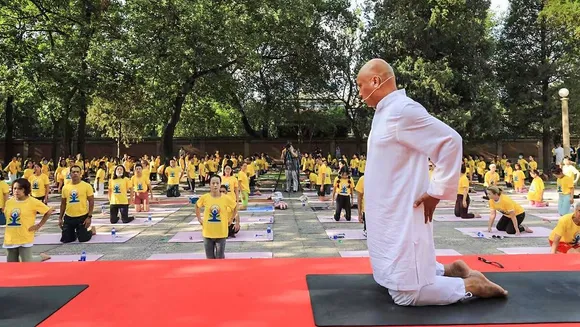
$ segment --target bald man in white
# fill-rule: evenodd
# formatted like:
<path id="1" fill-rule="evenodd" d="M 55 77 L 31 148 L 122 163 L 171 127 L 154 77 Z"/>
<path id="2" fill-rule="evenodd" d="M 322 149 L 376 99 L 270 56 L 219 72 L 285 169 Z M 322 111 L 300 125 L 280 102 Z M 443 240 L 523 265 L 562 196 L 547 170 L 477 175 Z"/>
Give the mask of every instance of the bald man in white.
<path id="1" fill-rule="evenodd" d="M 357 77 L 359 95 L 368 106 L 375 109 L 371 130 L 369 134 L 365 175 L 365 210 L 368 236 L 367 241 L 374 278 L 377 283 L 388 289 L 395 303 L 406 306 L 447 305 L 472 297 L 488 297 L 507 296 L 507 291 L 487 279 L 482 273 L 472 270 L 461 260 L 448 265 L 439 264 L 436 260 L 433 234 L 432 215 L 440 199 L 454 200 L 459 179 L 462 151 L 462 140 L 456 131 L 429 114 L 423 106 L 407 97 L 404 90 L 397 90 L 394 70 L 382 59 L 373 59 L 362 67 Z M 426 163 L 429 157 L 436 167 L 430 180 Z"/>

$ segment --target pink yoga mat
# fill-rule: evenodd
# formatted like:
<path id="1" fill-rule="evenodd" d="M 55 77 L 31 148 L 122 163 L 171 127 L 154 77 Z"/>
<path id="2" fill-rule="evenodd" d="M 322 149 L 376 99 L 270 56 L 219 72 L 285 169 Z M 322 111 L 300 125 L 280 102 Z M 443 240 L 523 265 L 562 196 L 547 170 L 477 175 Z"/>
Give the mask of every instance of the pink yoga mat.
<path id="1" fill-rule="evenodd" d="M 343 257 L 369 257 L 369 253 L 368 250 L 363 250 L 361 251 L 338 251 L 342 258 Z M 435 252 L 436 252 L 436 256 L 459 256 L 462 255 L 458 252 L 452 249 L 436 249 Z"/>
<path id="2" fill-rule="evenodd" d="M 251 231 L 246 230 L 238 232 L 235 238 L 228 238 L 226 242 L 252 242 L 269 241 L 273 241 L 274 234 L 273 230 L 269 235 L 265 230 L 256 231 L 250 230 Z M 193 232 L 179 232 L 172 238 L 167 242 L 176 243 L 194 243 L 203 242 L 202 231 L 195 231 Z"/>
<path id="3" fill-rule="evenodd" d="M 118 232 L 114 241 L 110 233 L 104 234 L 98 234 L 93 236 L 89 242 L 84 242 L 89 244 L 110 243 L 124 243 L 138 234 L 137 232 L 126 232 L 120 233 Z M 34 244 L 41 245 L 45 245 L 62 244 L 60 241 L 61 235 L 60 233 L 51 233 L 47 234 L 39 234 L 35 236 Z M 78 240 L 72 243 L 79 243 Z"/>
<path id="4" fill-rule="evenodd" d="M 340 223 L 357 223 L 361 224 L 358 220 L 358 213 L 352 212 L 350 221 L 347 221 L 342 215 L 341 218 L 338 222 L 334 220 L 334 216 L 333 214 L 329 214 L 325 215 L 326 214 L 321 214 L 317 215 L 318 220 L 323 223 L 333 223 L 331 222 Z"/>
<path id="5" fill-rule="evenodd" d="M 274 217 L 272 216 L 244 216 L 240 215 L 240 223 L 243 224 L 269 224 L 274 222 Z M 189 224 L 195 225 L 199 225 L 199 221 L 195 217 Z"/>
<path id="6" fill-rule="evenodd" d="M 154 225 L 164 219 L 152 216 L 151 222 L 148 221 L 148 217 L 137 217 L 129 223 L 125 224 L 120 220 L 117 224 L 110 223 L 110 219 L 97 218 L 93 218 L 90 225 L 99 226 L 150 226 Z"/>
<path id="7" fill-rule="evenodd" d="M 552 248 L 548 247 L 513 247 L 511 248 L 497 248 L 498 250 L 507 254 L 515 255 L 516 254 L 549 254 Z"/>
<path id="8" fill-rule="evenodd" d="M 80 259 L 80 254 L 76 255 L 51 255 L 50 254 L 51 258 L 43 263 L 60 262 L 78 262 Z M 104 255 L 101 254 L 87 254 L 86 261 L 96 261 Z M 0 263 L 5 263 L 8 257 L 4 256 L 0 256 Z M 39 257 L 34 257 L 37 258 Z"/>
<path id="9" fill-rule="evenodd" d="M 433 217 L 433 220 L 443 222 L 487 222 L 489 219 L 489 217 L 485 215 L 480 218 L 478 218 L 464 219 L 459 217 L 455 217 L 455 215 L 451 214 L 441 214 L 436 212 Z"/>
<path id="10" fill-rule="evenodd" d="M 544 227 L 530 227 L 533 231 L 533 233 L 523 233 L 519 236 L 512 234 L 508 234 L 502 231 L 498 231 L 494 226 L 491 233 L 487 232 L 487 227 L 476 227 L 458 228 L 454 228 L 457 230 L 468 236 L 478 238 L 477 233 L 480 232 L 484 234 L 483 238 L 490 238 L 494 235 L 502 236 L 512 238 L 548 238 L 552 230 Z"/>
<path id="11" fill-rule="evenodd" d="M 146 260 L 183 260 L 202 259 L 206 259 L 205 253 L 170 253 L 166 254 L 154 254 Z M 226 248 L 225 259 L 251 259 L 260 258 L 264 259 L 273 257 L 272 252 L 227 252 L 227 245 Z"/>
<path id="12" fill-rule="evenodd" d="M 363 233 L 362 228 L 360 229 L 338 229 L 326 230 L 326 232 L 329 237 L 329 238 L 334 239 L 334 235 L 343 234 L 344 234 L 344 238 L 341 239 L 345 240 L 362 240 L 366 239 L 366 238 Z"/>
<path id="13" fill-rule="evenodd" d="M 273 196 L 273 194 L 271 193 L 263 193 L 265 194 L 257 195 L 251 195 L 249 196 L 249 200 L 256 199 L 267 199 Z"/>

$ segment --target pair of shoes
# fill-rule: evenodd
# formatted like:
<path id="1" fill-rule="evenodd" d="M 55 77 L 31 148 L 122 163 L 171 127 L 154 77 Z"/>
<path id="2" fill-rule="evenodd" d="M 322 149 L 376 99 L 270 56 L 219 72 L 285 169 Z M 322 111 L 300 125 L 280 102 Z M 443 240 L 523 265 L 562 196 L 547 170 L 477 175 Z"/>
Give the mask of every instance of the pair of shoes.
<path id="1" fill-rule="evenodd" d="M 366 239 L 367 236 L 367 231 L 365 230 L 363 230 L 363 234 Z"/>

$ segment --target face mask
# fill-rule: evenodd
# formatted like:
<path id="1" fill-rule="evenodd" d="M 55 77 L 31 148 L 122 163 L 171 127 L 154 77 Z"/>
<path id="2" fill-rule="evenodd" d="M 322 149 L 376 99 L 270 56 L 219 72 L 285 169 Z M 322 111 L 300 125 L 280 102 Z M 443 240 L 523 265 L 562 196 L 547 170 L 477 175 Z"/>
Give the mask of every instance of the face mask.
<path id="1" fill-rule="evenodd" d="M 116 172 L 116 175 L 119 177 L 123 176 L 123 173 L 121 172 Z"/>
<path id="2" fill-rule="evenodd" d="M 520 159 L 522 159 L 524 157 L 520 155 L 519 158 Z"/>

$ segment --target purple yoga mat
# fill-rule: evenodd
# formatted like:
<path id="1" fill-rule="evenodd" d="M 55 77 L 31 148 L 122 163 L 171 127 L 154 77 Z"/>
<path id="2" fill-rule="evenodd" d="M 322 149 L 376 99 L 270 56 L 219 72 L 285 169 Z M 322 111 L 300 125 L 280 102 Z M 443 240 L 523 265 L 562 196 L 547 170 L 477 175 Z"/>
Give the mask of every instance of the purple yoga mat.
<path id="1" fill-rule="evenodd" d="M 122 233 L 117 233 L 116 237 L 114 241 L 110 233 L 93 235 L 90 241 L 84 243 L 92 244 L 105 243 L 124 243 L 138 234 L 137 232 L 124 232 Z M 45 245 L 62 244 L 60 241 L 61 235 L 60 233 L 51 233 L 47 234 L 37 234 L 35 237 L 34 244 L 41 245 Z M 71 243 L 79 243 L 77 239 L 77 241 Z"/>
<path id="2" fill-rule="evenodd" d="M 344 237 L 336 240 L 344 239 L 345 240 L 362 240 L 366 239 L 366 238 L 363 233 L 362 228 L 360 229 L 338 229 L 326 230 L 327 235 L 332 239 L 334 239 L 334 235 L 344 234 Z"/>
<path id="3" fill-rule="evenodd" d="M 459 217 L 455 217 L 454 214 L 441 214 L 436 212 L 433 216 L 433 220 L 443 222 L 486 222 L 489 220 L 489 216 L 485 215 L 479 218 L 464 219 Z"/>
<path id="4" fill-rule="evenodd" d="M 181 260 L 202 259 L 206 259 L 205 253 L 169 253 L 165 254 L 154 254 L 146 260 Z M 272 258 L 273 256 L 272 252 L 233 252 L 227 253 L 227 247 L 226 247 L 225 259 L 242 259 L 265 258 Z"/>
<path id="5" fill-rule="evenodd" d="M 468 236 L 478 238 L 477 232 L 481 232 L 484 238 L 490 238 L 494 235 L 512 238 L 548 238 L 552 230 L 544 227 L 533 226 L 529 228 L 532 229 L 534 233 L 522 233 L 518 236 L 514 234 L 508 234 L 502 231 L 498 231 L 494 226 L 491 233 L 487 231 L 487 227 L 476 227 L 458 228 L 454 228 L 457 230 Z"/>
<path id="6" fill-rule="evenodd" d="M 534 213 L 534 215 L 539 217 L 540 218 L 545 221 L 558 221 L 561 217 L 562 216 L 557 213 Z"/>
<path id="7" fill-rule="evenodd" d="M 253 242 L 268 241 L 272 241 L 274 232 L 268 234 L 265 230 L 261 231 L 245 230 L 247 231 L 241 231 L 237 233 L 235 238 L 228 238 L 226 242 Z M 194 243 L 203 242 L 202 231 L 194 231 L 192 232 L 179 232 L 172 238 L 167 242 L 176 243 Z"/>
<path id="8" fill-rule="evenodd" d="M 156 224 L 165 218 L 161 218 L 153 216 L 151 222 L 148 221 L 148 217 L 137 217 L 129 223 L 125 224 L 120 220 L 117 224 L 112 224 L 109 219 L 97 218 L 93 218 L 90 225 L 99 226 L 151 226 Z"/>
<path id="9" fill-rule="evenodd" d="M 78 262 L 80 259 L 80 254 L 76 254 L 74 255 L 50 255 L 51 259 L 44 261 L 45 263 L 58 262 Z M 95 261 L 102 257 L 104 255 L 100 254 L 87 254 L 86 261 Z M 4 256 L 0 256 L 0 263 L 5 263 L 8 257 Z"/>
<path id="10" fill-rule="evenodd" d="M 272 216 L 244 216 L 240 215 L 240 223 L 243 224 L 266 224 L 273 223 L 274 221 L 274 217 Z M 195 225 L 199 225 L 197 218 L 194 218 L 189 224 Z"/>

